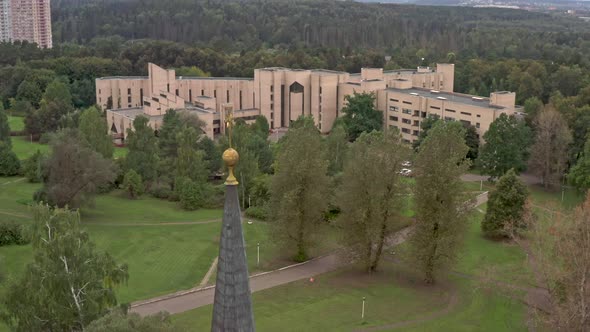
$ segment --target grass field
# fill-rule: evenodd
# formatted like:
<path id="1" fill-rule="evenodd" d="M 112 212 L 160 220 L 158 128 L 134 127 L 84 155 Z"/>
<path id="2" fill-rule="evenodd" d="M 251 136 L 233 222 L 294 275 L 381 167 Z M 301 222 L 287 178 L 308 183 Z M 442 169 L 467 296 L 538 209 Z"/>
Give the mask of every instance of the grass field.
<path id="1" fill-rule="evenodd" d="M 25 126 L 24 121 L 24 117 L 8 116 L 8 121 L 11 131 L 20 131 L 24 130 Z"/>
<path id="2" fill-rule="evenodd" d="M 12 142 L 13 150 L 19 159 L 23 160 L 28 158 L 32 155 L 38 150 L 43 153 L 47 153 L 50 149 L 49 145 L 37 143 L 38 142 L 32 142 L 22 135 L 17 137 L 12 137 Z"/>
<path id="3" fill-rule="evenodd" d="M 482 238 L 479 224 L 483 214 L 474 213 L 456 270 L 461 273 L 472 274 L 472 279 L 454 277 L 444 278 L 434 286 L 426 286 L 415 272 L 398 264 L 384 263 L 382 271 L 372 275 L 364 274 L 356 268 L 348 268 L 316 277 L 314 283 L 304 280 L 255 293 L 253 297 L 255 319 L 258 331 L 348 331 L 414 320 L 425 320 L 403 327 L 403 331 L 429 331 L 434 330 L 457 331 L 525 331 L 525 307 L 516 299 L 510 298 L 479 283 L 477 271 L 495 270 L 499 279 L 521 282 L 519 275 L 523 272 L 525 256 L 518 248 Z M 205 331 L 209 329 L 212 305 L 173 316 L 175 324 L 181 331 Z M 364 322 L 360 319 L 361 298 L 367 297 L 367 314 Z M 458 301 L 449 307 L 451 294 L 456 294 Z M 431 315 L 436 318 L 426 320 Z M 439 317 L 435 314 L 444 311 Z"/>

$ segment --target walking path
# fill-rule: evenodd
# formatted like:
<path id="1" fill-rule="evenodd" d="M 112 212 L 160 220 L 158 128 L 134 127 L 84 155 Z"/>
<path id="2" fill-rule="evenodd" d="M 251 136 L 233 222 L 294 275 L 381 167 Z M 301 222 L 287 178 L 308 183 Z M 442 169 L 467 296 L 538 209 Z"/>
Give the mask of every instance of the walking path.
<path id="1" fill-rule="evenodd" d="M 351 262 L 343 260 L 337 252 L 305 262 L 293 265 L 273 271 L 261 273 L 250 277 L 250 283 L 251 291 L 254 292 L 282 285 L 332 271 L 349 264 Z M 144 315 L 148 315 L 163 311 L 167 311 L 172 314 L 180 313 L 213 303 L 214 292 L 214 286 L 199 287 L 143 301 L 136 302 L 131 304 L 131 311 Z M 395 233 L 387 242 L 388 246 L 398 245 L 404 242 L 411 232 L 411 227 L 407 227 Z M 475 207 L 487 202 L 487 192 L 476 196 Z"/>

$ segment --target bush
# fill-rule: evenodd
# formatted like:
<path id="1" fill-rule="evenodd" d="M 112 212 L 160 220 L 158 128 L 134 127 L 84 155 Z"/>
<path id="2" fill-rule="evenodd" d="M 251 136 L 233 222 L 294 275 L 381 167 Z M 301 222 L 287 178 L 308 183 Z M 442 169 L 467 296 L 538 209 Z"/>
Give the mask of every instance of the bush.
<path id="1" fill-rule="evenodd" d="M 14 222 L 0 221 L 0 247 L 10 245 L 23 245 L 29 243 L 29 240 L 25 233 L 23 226 Z"/>
<path id="2" fill-rule="evenodd" d="M 188 178 L 182 177 L 177 179 L 175 188 L 178 194 L 181 207 L 186 210 L 195 210 L 203 206 L 204 204 L 203 186 L 202 186 Z"/>
<path id="3" fill-rule="evenodd" d="M 15 153 L 11 150 L 10 146 L 7 145 L 0 141 L 0 176 L 11 176 L 18 175 L 20 170 L 20 162 L 18 158 Z"/>
<path id="4" fill-rule="evenodd" d="M 54 137 L 54 133 L 42 133 L 39 138 L 38 143 L 43 144 L 49 144 L 53 137 Z"/>
<path id="5" fill-rule="evenodd" d="M 123 189 L 128 192 L 130 197 L 133 199 L 140 197 L 144 192 L 144 187 L 141 176 L 133 170 L 129 170 L 124 176 L 123 185 Z"/>
<path id="6" fill-rule="evenodd" d="M 268 212 L 267 208 L 263 207 L 256 206 L 252 206 L 245 210 L 245 215 L 248 217 L 260 220 L 267 220 L 268 216 Z"/>
<path id="7" fill-rule="evenodd" d="M 225 187 L 224 183 L 219 185 L 208 185 L 205 191 L 206 197 L 206 201 L 204 207 L 212 209 L 223 208 L 224 204 L 225 196 Z"/>
<path id="8" fill-rule="evenodd" d="M 23 162 L 23 171 L 24 175 L 28 180 L 29 182 L 33 183 L 37 183 L 42 182 L 42 168 L 44 156 L 38 149 L 37 152 Z"/>
<path id="9" fill-rule="evenodd" d="M 172 195 L 173 193 L 169 185 L 165 183 L 157 182 L 152 185 L 149 192 L 153 197 L 161 199 L 169 199 Z"/>

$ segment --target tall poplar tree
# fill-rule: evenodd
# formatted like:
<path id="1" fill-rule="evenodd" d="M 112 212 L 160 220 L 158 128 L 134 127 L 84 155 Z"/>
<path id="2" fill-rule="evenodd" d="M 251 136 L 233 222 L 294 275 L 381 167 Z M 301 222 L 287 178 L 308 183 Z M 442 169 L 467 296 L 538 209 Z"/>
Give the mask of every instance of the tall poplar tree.
<path id="1" fill-rule="evenodd" d="M 463 185 L 459 177 L 469 168 L 469 161 L 465 158 L 469 148 L 465 143 L 463 129 L 460 123 L 439 121 L 433 127 L 420 146 L 415 165 L 416 188 L 414 197 L 417 220 L 414 233 L 410 239 L 411 254 L 418 268 L 423 272 L 425 281 L 429 283 L 433 283 L 438 272 L 449 267 L 454 262 L 465 230 L 466 210 L 463 204 L 467 198 L 463 194 Z"/>
<path id="2" fill-rule="evenodd" d="M 92 106 L 82 112 L 80 116 L 79 128 L 81 135 L 81 137 L 91 149 L 99 153 L 104 157 L 109 159 L 112 158 L 114 150 L 112 139 L 108 132 L 108 126 L 106 120 L 101 115 L 99 110 L 94 106 Z"/>
<path id="3" fill-rule="evenodd" d="M 399 172 L 403 163 L 410 156 L 410 148 L 401 141 L 401 136 L 397 130 L 390 130 L 385 133 L 381 132 L 364 133 L 350 146 L 341 180 L 342 182 L 339 192 L 338 203 L 342 212 L 339 220 L 342 224 L 345 235 L 343 239 L 346 246 L 358 254 L 367 272 L 372 272 L 377 269 L 386 241 L 387 237 L 403 223 L 401 214 L 407 202 L 407 186 Z"/>
<path id="4" fill-rule="evenodd" d="M 273 238 L 294 254 L 294 260 L 303 261 L 309 257 L 309 249 L 315 244 L 318 234 L 318 227 L 323 220 L 323 215 L 328 204 L 327 194 L 329 178 L 326 174 L 328 164 L 324 157 L 322 149 L 322 137 L 312 121 L 302 121 L 303 125 L 299 127 L 290 129 L 282 139 L 280 149 L 276 163 L 275 175 L 272 180 L 271 191 L 270 211 L 273 222 Z"/>
<path id="5" fill-rule="evenodd" d="M 568 157 L 569 146 L 572 141 L 572 134 L 563 116 L 548 104 L 534 120 L 535 129 L 535 141 L 531 148 L 531 156 L 529 162 L 529 170 L 542 179 L 543 184 L 546 189 L 559 185 L 560 179 L 564 174 Z"/>
<path id="6" fill-rule="evenodd" d="M 158 154 L 158 144 L 157 139 L 152 128 L 148 125 L 149 119 L 144 116 L 139 116 L 134 119 L 133 125 L 133 129 L 128 129 L 127 145 L 129 149 L 129 152 L 126 158 L 126 165 L 127 169 L 133 169 L 141 176 L 144 181 L 149 182 L 155 180 L 157 176 Z"/>

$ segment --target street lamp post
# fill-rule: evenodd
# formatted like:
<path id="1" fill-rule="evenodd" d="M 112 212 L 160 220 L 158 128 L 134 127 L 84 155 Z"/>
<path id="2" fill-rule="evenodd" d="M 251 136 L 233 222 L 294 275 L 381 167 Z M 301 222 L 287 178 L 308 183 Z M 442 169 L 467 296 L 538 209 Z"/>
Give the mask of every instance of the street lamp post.
<path id="1" fill-rule="evenodd" d="M 365 307 L 366 297 L 363 297 L 362 303 L 362 307 L 361 318 L 364 319 L 365 313 Z"/>
<path id="2" fill-rule="evenodd" d="M 257 266 L 259 266 L 260 260 L 260 244 L 258 241 L 257 246 Z"/>

